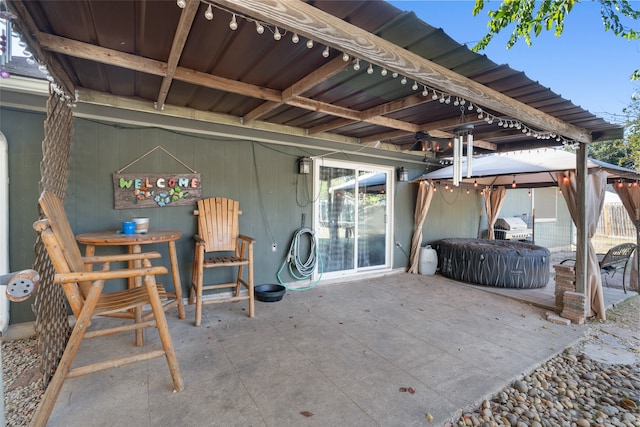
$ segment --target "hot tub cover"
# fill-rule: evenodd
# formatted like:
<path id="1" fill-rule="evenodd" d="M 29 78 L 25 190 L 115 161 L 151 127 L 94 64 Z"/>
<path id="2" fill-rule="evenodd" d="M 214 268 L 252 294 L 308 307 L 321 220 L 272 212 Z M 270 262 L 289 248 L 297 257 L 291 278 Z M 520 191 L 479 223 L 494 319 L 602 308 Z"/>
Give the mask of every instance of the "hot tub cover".
<path id="1" fill-rule="evenodd" d="M 525 242 L 496 240 L 457 238 L 439 240 L 436 245 L 441 274 L 452 279 L 468 283 L 498 287 L 515 288 L 540 288 L 547 285 L 550 275 L 550 251 L 546 248 Z"/>

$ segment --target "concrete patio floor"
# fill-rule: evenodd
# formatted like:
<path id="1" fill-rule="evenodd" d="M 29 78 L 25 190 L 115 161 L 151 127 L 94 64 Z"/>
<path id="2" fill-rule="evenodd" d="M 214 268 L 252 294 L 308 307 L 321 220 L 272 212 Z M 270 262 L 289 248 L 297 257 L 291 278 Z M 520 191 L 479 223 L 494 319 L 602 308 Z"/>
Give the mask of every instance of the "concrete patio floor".
<path id="1" fill-rule="evenodd" d="M 194 308 L 187 305 L 187 319 L 178 321 L 175 308 L 167 314 L 186 389 L 175 394 L 164 358 L 143 362 L 66 381 L 50 419 L 50 426 L 171 426 L 175 425 L 194 426 L 408 426 L 441 425 L 469 406 L 491 396 L 518 377 L 582 339 L 587 325 L 558 325 L 543 319 L 545 309 L 442 277 L 397 273 L 369 279 L 322 285 L 307 291 L 288 291 L 282 301 L 271 303 L 256 302 L 256 317 L 247 318 L 245 302 L 204 306 L 202 327 L 193 327 Z M 132 333 L 84 342 L 75 361 L 94 360 L 117 349 L 134 352 Z M 157 332 L 148 330 L 146 346 L 159 344 Z M 605 293 L 617 293 L 616 300 L 632 296 L 617 290 L 605 288 Z M 426 413 L 434 417 L 431 424 L 425 420 Z"/>

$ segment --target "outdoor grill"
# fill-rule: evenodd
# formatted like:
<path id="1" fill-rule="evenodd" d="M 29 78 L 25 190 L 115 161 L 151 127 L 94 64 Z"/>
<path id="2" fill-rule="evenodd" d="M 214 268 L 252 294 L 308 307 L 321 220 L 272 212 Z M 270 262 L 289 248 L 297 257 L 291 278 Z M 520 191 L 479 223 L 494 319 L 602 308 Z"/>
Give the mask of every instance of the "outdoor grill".
<path id="1" fill-rule="evenodd" d="M 532 231 L 522 219 L 518 217 L 497 218 L 494 228 L 495 238 L 498 240 L 515 240 L 522 241 L 531 239 L 532 235 Z"/>

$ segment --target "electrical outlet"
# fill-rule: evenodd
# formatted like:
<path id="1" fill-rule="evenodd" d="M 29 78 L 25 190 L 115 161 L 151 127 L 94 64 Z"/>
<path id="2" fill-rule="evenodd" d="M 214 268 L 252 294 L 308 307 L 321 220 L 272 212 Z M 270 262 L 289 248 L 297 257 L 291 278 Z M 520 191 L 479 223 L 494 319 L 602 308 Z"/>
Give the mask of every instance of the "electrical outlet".
<path id="1" fill-rule="evenodd" d="M 277 243 L 273 243 L 272 246 L 272 252 L 276 252 L 277 248 Z"/>

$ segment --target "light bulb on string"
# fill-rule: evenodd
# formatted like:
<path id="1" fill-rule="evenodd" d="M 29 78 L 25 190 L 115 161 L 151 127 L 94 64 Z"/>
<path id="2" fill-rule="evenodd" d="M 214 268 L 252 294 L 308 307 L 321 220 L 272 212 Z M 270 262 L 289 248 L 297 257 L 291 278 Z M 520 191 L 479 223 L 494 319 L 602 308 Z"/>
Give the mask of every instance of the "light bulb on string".
<path id="1" fill-rule="evenodd" d="M 184 9 L 186 6 L 186 0 L 177 0 L 177 6 L 182 9 Z"/>
<path id="2" fill-rule="evenodd" d="M 313 40 L 309 39 L 310 40 L 307 40 L 306 44 L 307 48 L 312 49 L 314 45 Z"/>
<path id="3" fill-rule="evenodd" d="M 211 21 L 213 18 L 214 17 L 211 4 L 209 4 L 206 10 L 204 15 L 207 20 Z"/>
<path id="4" fill-rule="evenodd" d="M 398 73 L 397 72 L 393 72 L 392 75 L 393 78 L 397 78 L 398 77 Z"/>
<path id="5" fill-rule="evenodd" d="M 386 69 L 387 68 L 382 68 L 381 70 L 381 74 L 382 76 L 386 76 L 388 72 Z"/>
<path id="6" fill-rule="evenodd" d="M 349 56 L 345 51 L 342 56 L 343 61 L 345 62 L 349 61 L 350 57 Z"/>
<path id="7" fill-rule="evenodd" d="M 264 27 L 260 22 L 256 21 L 256 32 L 259 34 L 263 34 L 264 32 Z"/>
<path id="8" fill-rule="evenodd" d="M 416 91 L 417 89 L 418 91 L 418 86 L 417 81 L 414 81 L 414 84 L 412 86 L 412 90 Z"/>
<path id="9" fill-rule="evenodd" d="M 473 185 L 476 189 L 478 186 L 477 180 L 474 180 L 474 183 Z"/>
<path id="10" fill-rule="evenodd" d="M 355 63 L 353 67 L 354 71 L 359 71 L 360 67 L 360 62 L 358 61 L 361 61 L 357 58 Z"/>
<path id="11" fill-rule="evenodd" d="M 292 36 L 291 41 L 295 44 L 297 44 L 299 41 L 299 37 L 296 32 Z"/>
<path id="12" fill-rule="evenodd" d="M 234 14 L 232 14 L 232 18 L 229 24 L 229 27 L 230 29 L 235 31 L 238 27 L 238 24 L 236 19 L 236 15 Z"/>
<path id="13" fill-rule="evenodd" d="M 330 47 L 326 46 L 322 53 L 322 55 L 325 59 L 326 58 L 329 56 L 330 52 L 329 48 Z"/>
<path id="14" fill-rule="evenodd" d="M 371 75 L 372 73 L 373 75 L 373 67 L 371 63 L 369 63 L 369 66 L 367 70 L 367 74 Z"/>
<path id="15" fill-rule="evenodd" d="M 281 33 L 279 31 L 278 27 L 275 27 L 274 33 L 273 36 L 274 40 L 279 41 L 281 38 Z"/>
<path id="16" fill-rule="evenodd" d="M 401 79 L 401 84 L 405 85 L 407 82 L 407 81 L 406 77 L 402 76 L 404 77 Z"/>
<path id="17" fill-rule="evenodd" d="M 425 98 L 428 94 L 428 91 L 425 85 L 423 88 L 422 94 Z"/>
<path id="18" fill-rule="evenodd" d="M 511 185 L 512 188 L 516 188 L 517 184 L 516 186 L 515 174 Z"/>

